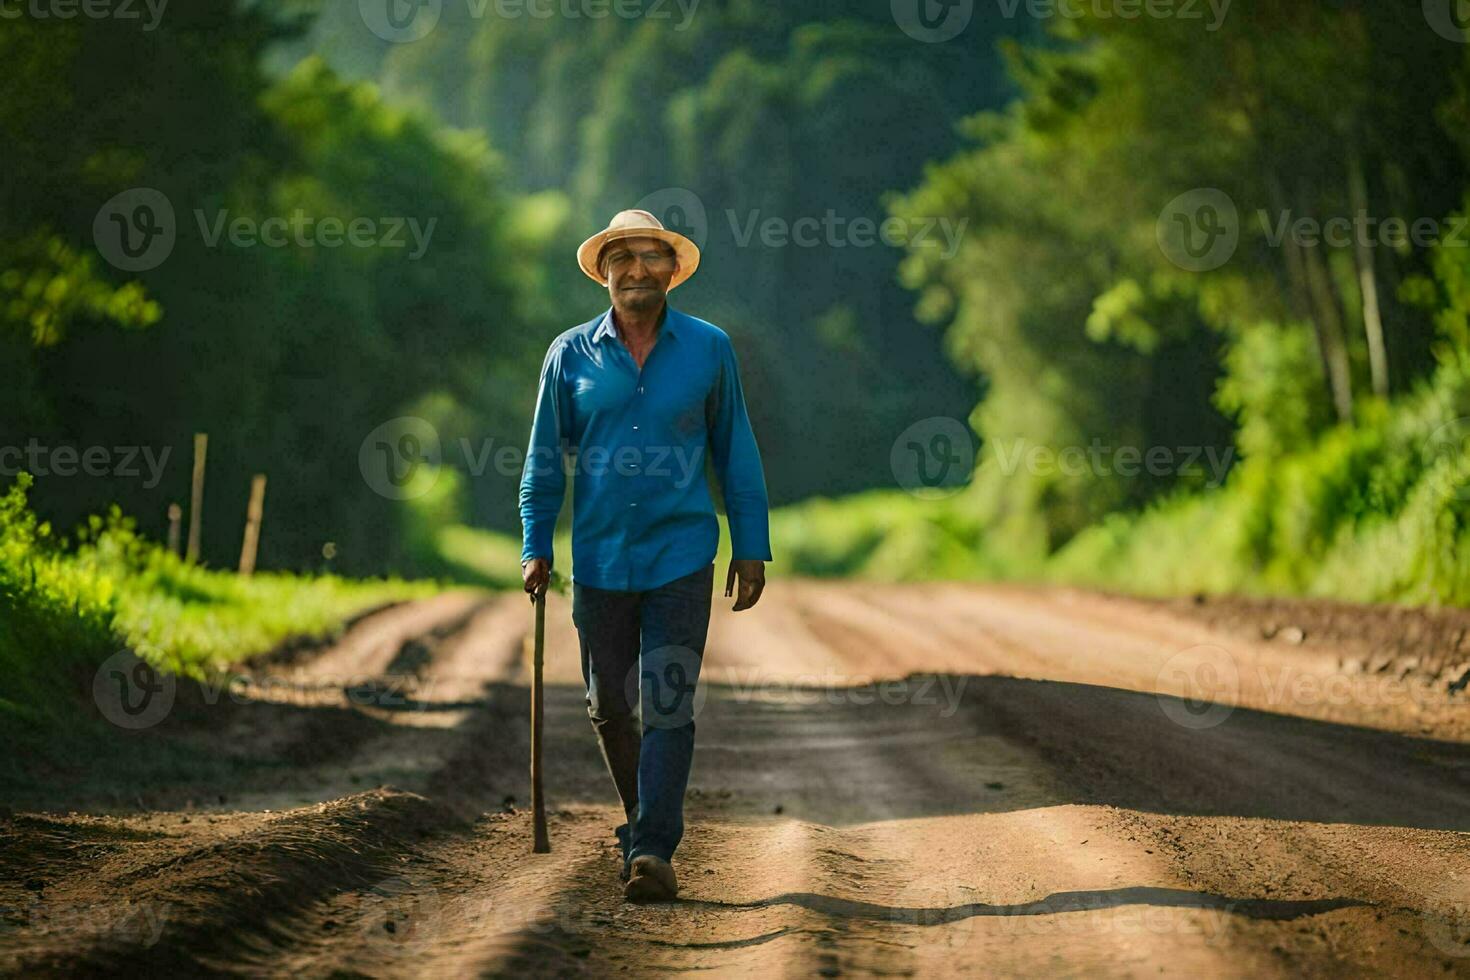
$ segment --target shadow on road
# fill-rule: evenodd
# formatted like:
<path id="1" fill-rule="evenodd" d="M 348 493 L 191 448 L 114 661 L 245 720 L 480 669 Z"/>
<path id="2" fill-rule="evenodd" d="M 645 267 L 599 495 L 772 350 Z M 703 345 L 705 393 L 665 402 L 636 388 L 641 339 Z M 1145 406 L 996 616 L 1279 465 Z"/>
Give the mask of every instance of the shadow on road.
<path id="1" fill-rule="evenodd" d="M 1033 902 L 1002 905 L 968 903 L 945 907 L 898 907 L 809 893 L 787 893 L 752 902 L 683 901 L 683 905 L 716 909 L 743 909 L 795 905 L 827 916 L 892 923 L 929 926 L 950 923 L 977 916 L 1034 916 L 1139 906 L 1212 909 L 1256 919 L 1284 921 L 1370 903 L 1344 898 L 1305 900 L 1233 899 L 1209 893 L 1162 887 L 1136 886 L 1111 889 L 1060 892 Z"/>

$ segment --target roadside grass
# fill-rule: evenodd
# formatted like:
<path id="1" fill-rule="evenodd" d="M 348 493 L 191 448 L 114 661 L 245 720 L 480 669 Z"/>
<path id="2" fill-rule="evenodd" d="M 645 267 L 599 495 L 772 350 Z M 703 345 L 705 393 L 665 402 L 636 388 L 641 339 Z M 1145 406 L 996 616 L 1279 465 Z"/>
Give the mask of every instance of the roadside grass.
<path id="1" fill-rule="evenodd" d="M 166 672 L 203 681 L 218 677 L 227 666 L 297 637 L 329 635 L 354 613 L 383 603 L 431 594 L 436 583 L 259 573 L 250 578 L 194 566 L 136 535 L 131 522 L 114 509 L 107 516 L 94 516 L 70 538 L 59 536 L 28 507 L 29 475 L 23 473 L 0 499 L 0 678 L 0 741 L 8 750 L 0 760 L 0 786 L 33 786 L 40 773 L 93 775 L 122 765 L 141 779 L 187 764 L 191 769 L 219 769 L 222 761 L 191 757 L 188 748 L 150 743 L 148 755 L 127 751 L 136 741 L 104 718 L 92 700 L 93 682 L 101 665 L 115 653 L 126 649 Z"/>

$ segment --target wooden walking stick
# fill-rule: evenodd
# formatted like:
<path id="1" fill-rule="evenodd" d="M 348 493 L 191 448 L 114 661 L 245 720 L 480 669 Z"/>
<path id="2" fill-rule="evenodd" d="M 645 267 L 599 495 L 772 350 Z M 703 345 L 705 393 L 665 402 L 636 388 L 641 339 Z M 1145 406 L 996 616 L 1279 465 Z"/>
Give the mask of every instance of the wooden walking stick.
<path id="1" fill-rule="evenodd" d="M 535 611 L 531 717 L 531 790 L 534 836 L 533 853 L 546 853 L 550 851 L 542 786 L 542 743 L 544 712 L 543 685 L 543 671 L 545 628 L 545 590 L 532 594 Z"/>

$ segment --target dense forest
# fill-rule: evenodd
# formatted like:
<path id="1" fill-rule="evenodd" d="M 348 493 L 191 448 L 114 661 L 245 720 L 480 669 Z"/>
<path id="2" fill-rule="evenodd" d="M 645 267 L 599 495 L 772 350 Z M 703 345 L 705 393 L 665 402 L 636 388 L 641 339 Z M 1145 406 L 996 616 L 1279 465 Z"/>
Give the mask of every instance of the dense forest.
<path id="1" fill-rule="evenodd" d="M 927 315 L 948 325 L 951 351 L 986 376 L 990 389 L 972 419 L 990 450 L 963 509 L 982 527 L 976 543 L 993 565 L 1032 570 L 1047 555 L 1062 574 L 1138 588 L 1302 590 L 1363 599 L 1464 600 L 1470 593 L 1463 544 L 1466 525 L 1467 312 L 1469 308 L 1467 48 L 1447 5 L 1257 3 L 1237 8 L 1217 33 L 1182 20 L 1124 21 L 1094 14 L 1063 22 L 1061 49 L 1017 52 L 1011 68 L 1024 93 L 1009 111 L 967 120 L 974 147 L 946 161 L 898 206 L 900 211 L 971 216 L 963 252 L 950 264 L 916 252 L 904 269 Z M 1104 466 L 1006 468 L 1001 453 L 1020 444 L 1090 447 L 1100 441 L 1116 454 Z M 1185 466 L 1193 446 L 1236 461 L 1223 490 L 1208 465 Z M 1158 469 L 1123 468 L 1120 447 L 1163 451 Z"/>
<path id="2" fill-rule="evenodd" d="M 968 412 L 976 384 L 945 362 L 939 333 L 919 324 L 895 271 L 903 253 L 873 235 L 839 251 L 829 244 L 854 221 L 882 222 L 887 195 L 918 180 L 925 162 L 961 147 L 954 120 L 1003 101 L 1010 88 L 991 32 L 955 46 L 920 45 L 896 30 L 888 14 L 854 2 L 774 15 L 749 3 L 703 4 L 685 29 L 660 19 L 495 19 L 449 4 L 436 31 L 414 44 L 390 44 L 367 30 L 357 5 L 235 4 L 213 0 L 168 15 L 149 33 L 118 21 L 21 21 L 2 41 L 9 65 L 29 65 L 6 101 L 3 124 L 15 157 L 0 225 L 10 371 L 1 409 L 7 445 L 143 447 L 165 462 L 160 479 L 96 479 L 40 464 L 33 500 L 65 525 L 114 500 L 160 538 L 168 501 L 187 502 L 191 433 L 210 433 L 206 559 L 232 562 L 251 473 L 268 472 L 270 521 L 261 546 L 265 566 L 317 568 L 326 542 L 340 570 L 424 569 L 422 524 L 454 518 L 514 533 L 516 469 L 486 464 L 500 448 L 523 446 L 539 361 L 551 336 L 606 309 L 607 295 L 575 269 L 574 247 L 618 209 L 642 202 L 697 236 L 707 255 L 699 274 L 672 301 L 736 335 L 775 503 L 863 489 L 887 479 L 887 444 L 912 418 Z M 376 494 L 359 473 L 359 447 L 379 425 L 410 414 L 433 425 L 447 478 L 405 503 Z M 147 269 L 119 269 L 95 248 L 92 226 L 103 203 L 140 186 L 161 192 L 177 229 L 167 260 Z M 271 218 L 372 220 L 385 239 L 395 218 L 408 248 L 265 247 Z M 811 247 L 766 247 L 754 227 L 808 218 L 828 223 Z M 59 105 L 50 79 L 79 80 Z M 54 132 L 88 134 L 85 142 L 48 139 Z"/>
<path id="3" fill-rule="evenodd" d="M 167 503 L 186 498 L 192 432 L 211 433 L 209 473 L 205 558 L 231 562 L 250 473 L 271 474 L 264 566 L 333 567 L 349 571 L 432 570 L 432 527 L 462 522 L 514 534 L 514 467 L 485 465 L 495 450 L 523 444 L 537 363 L 552 335 L 605 309 L 606 298 L 573 267 L 574 246 L 620 208 L 642 203 L 700 240 L 706 262 L 672 301 L 735 335 L 774 503 L 792 506 L 776 551 L 791 570 L 888 576 L 1057 574 L 1148 588 L 1270 588 L 1431 599 L 1466 595 L 1460 566 L 1470 271 L 1466 215 L 1469 52 L 1453 3 L 1259 2 L 1200 16 L 1120 17 L 1095 4 L 1037 17 L 1026 6 L 977 6 L 954 37 L 920 37 L 885 5 L 830 1 L 777 11 L 742 1 L 663 7 L 663 16 L 513 16 L 492 5 L 442 3 L 424 36 L 391 37 L 356 5 L 208 1 L 163 16 L 151 31 L 119 20 L 16 20 L 0 39 L 14 78 L 0 114 L 11 164 L 0 215 L 4 446 L 43 448 L 32 503 L 64 525 L 115 500 L 159 538 Z M 894 440 L 930 418 L 967 421 L 978 449 L 974 477 L 940 499 L 895 489 Z M 426 419 L 438 444 L 435 490 L 400 501 L 363 478 L 364 439 L 403 415 Z M 166 259 L 146 266 L 99 246 L 105 203 L 143 188 L 159 192 L 176 229 Z M 261 247 L 265 228 L 296 216 L 367 222 L 383 247 Z M 158 478 L 47 474 L 44 447 L 103 448 L 157 463 Z M 903 231 L 893 240 L 853 230 L 888 221 Z"/>

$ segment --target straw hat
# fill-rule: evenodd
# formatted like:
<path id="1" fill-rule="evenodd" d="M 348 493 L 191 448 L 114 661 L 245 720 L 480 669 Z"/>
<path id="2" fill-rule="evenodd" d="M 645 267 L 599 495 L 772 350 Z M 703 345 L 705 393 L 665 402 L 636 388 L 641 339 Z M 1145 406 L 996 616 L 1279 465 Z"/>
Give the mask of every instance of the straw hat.
<path id="1" fill-rule="evenodd" d="M 668 285 L 671 290 L 689 278 L 697 268 L 700 260 L 700 251 L 692 241 L 684 236 L 665 228 L 656 216 L 646 210 L 630 209 L 618 212 L 611 220 L 607 228 L 584 241 L 577 251 L 578 264 L 585 274 L 603 286 L 607 286 L 607 279 L 597 270 L 597 259 L 602 249 L 607 243 L 621 239 L 639 237 L 650 237 L 666 242 L 674 248 L 679 267 Z"/>

